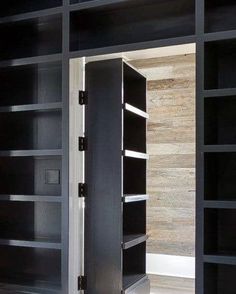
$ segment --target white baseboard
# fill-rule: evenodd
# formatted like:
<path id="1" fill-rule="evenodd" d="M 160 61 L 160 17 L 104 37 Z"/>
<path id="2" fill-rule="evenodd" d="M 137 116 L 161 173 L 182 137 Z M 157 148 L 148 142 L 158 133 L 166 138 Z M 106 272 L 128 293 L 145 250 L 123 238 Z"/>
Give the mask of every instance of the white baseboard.
<path id="1" fill-rule="evenodd" d="M 147 254 L 147 273 L 150 274 L 167 276 L 176 277 L 186 278 L 190 278 L 194 279 L 195 277 L 195 258 L 193 257 L 179 256 L 172 255 L 154 254 Z"/>

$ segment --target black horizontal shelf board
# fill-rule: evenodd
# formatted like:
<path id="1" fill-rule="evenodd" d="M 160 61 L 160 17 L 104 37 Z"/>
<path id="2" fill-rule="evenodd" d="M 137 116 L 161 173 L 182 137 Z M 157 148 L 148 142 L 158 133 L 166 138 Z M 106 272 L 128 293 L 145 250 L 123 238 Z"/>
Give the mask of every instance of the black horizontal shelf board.
<path id="1" fill-rule="evenodd" d="M 141 243 L 145 242 L 148 238 L 148 236 L 144 234 L 127 234 L 126 236 L 126 233 L 123 237 L 123 241 L 122 246 L 123 249 L 128 249 Z"/>
<path id="2" fill-rule="evenodd" d="M 54 110 L 62 109 L 62 103 L 60 102 L 56 102 L 54 103 L 48 103 L 34 104 L 18 105 L 6 106 L 0 107 L 0 113 L 7 112 L 17 112 L 32 111 L 49 110 Z"/>
<path id="3" fill-rule="evenodd" d="M 204 145 L 203 147 L 203 151 L 208 153 L 213 152 L 211 153 L 224 152 L 236 152 L 236 145 L 232 144 L 232 145 L 227 144 L 225 145 Z"/>
<path id="4" fill-rule="evenodd" d="M 62 60 L 62 54 L 60 53 L 56 54 L 54 54 L 38 56 L 22 58 L 15 59 L 11 59 L 0 61 L 0 68 L 1 68 L 26 65 L 37 64 L 51 62 L 58 61 Z"/>
<path id="5" fill-rule="evenodd" d="M 138 285 L 143 283 L 147 278 L 146 274 L 135 274 L 131 275 L 124 275 L 123 278 L 123 289 L 122 293 L 124 294 L 128 293 L 138 286 Z"/>
<path id="6" fill-rule="evenodd" d="M 236 265 L 236 256 L 220 255 L 204 255 L 204 262 L 209 263 L 219 264 Z"/>
<path id="7" fill-rule="evenodd" d="M 133 158 L 145 160 L 149 159 L 149 155 L 147 153 L 143 153 L 130 150 L 124 150 L 123 152 L 123 156 Z"/>
<path id="8" fill-rule="evenodd" d="M 232 96 L 236 95 L 236 88 L 227 88 L 223 89 L 219 89 L 205 90 L 204 93 L 204 97 L 206 98 L 213 97 L 213 98 L 217 97 Z"/>
<path id="9" fill-rule="evenodd" d="M 221 201 L 209 200 L 205 200 L 204 203 L 204 207 L 207 208 L 225 209 L 236 209 L 236 201 L 230 201 L 232 200 L 226 201 Z"/>
<path id="10" fill-rule="evenodd" d="M 204 40 L 207 42 L 214 41 L 218 41 L 223 40 L 232 39 L 236 38 L 236 30 L 228 30 L 230 31 L 225 31 L 209 33 L 205 33 L 204 36 Z"/>
<path id="11" fill-rule="evenodd" d="M 7 239 L 0 239 L 0 245 L 13 246 L 22 247 L 39 248 L 50 249 L 61 250 L 61 243 L 59 242 L 54 242 L 46 239 L 30 240 L 25 240 Z"/>
<path id="12" fill-rule="evenodd" d="M 0 151 L 0 157 L 19 157 L 44 156 L 61 156 L 62 154 L 62 150 L 60 149 L 53 150 L 53 149 L 51 150 L 8 150 Z"/>
<path id="13" fill-rule="evenodd" d="M 51 196 L 33 195 L 6 195 L 0 194 L 0 201 L 5 201 L 28 202 L 61 202 L 62 200 L 61 196 Z"/>
<path id="14" fill-rule="evenodd" d="M 110 5 L 108 6 L 113 5 L 121 3 L 130 2 L 129 0 L 95 0 L 91 0 L 93 1 L 89 1 L 72 4 L 70 6 L 70 10 L 73 11 L 78 11 L 82 10 L 89 9 Z"/>
<path id="15" fill-rule="evenodd" d="M 174 45 L 181 45 L 185 44 L 194 43 L 196 42 L 196 36 L 194 35 L 189 35 L 191 36 L 180 37 L 165 39 L 157 40 L 127 44 L 116 45 L 107 47 L 96 48 L 92 49 L 86 49 L 82 50 L 70 51 L 69 57 L 72 58 L 84 57 L 98 55 L 107 54 L 111 53 L 124 52 L 136 50 L 149 49 L 158 47 L 162 47 Z"/>
<path id="16" fill-rule="evenodd" d="M 125 103 L 124 105 L 124 109 L 129 112 L 143 118 L 148 119 L 149 117 L 149 115 L 145 112 L 136 107 L 135 107 L 132 105 L 128 103 Z"/>
<path id="17" fill-rule="evenodd" d="M 149 196 L 150 195 L 144 194 L 139 194 L 141 195 L 135 194 L 125 194 L 123 197 L 123 202 L 127 203 L 131 202 L 144 201 L 148 200 Z"/>
<path id="18" fill-rule="evenodd" d="M 37 285 L 38 286 L 27 286 L 27 281 L 23 282 L 20 284 L 14 281 L 15 280 L 8 279 L 8 282 L 7 279 L 4 283 L 0 283 L 0 292 L 3 291 L 7 294 L 8 293 L 26 293 L 49 294 L 63 294 L 60 289 L 59 284 L 58 286 L 54 284 L 46 283 L 41 282 L 41 286 Z"/>
<path id="19" fill-rule="evenodd" d="M 62 7 L 56 7 L 54 8 L 50 8 L 36 11 L 17 14 L 11 16 L 1 17 L 0 20 L 0 24 L 3 24 L 11 22 L 24 21 L 30 19 L 46 16 L 50 16 L 56 14 L 62 13 Z"/>

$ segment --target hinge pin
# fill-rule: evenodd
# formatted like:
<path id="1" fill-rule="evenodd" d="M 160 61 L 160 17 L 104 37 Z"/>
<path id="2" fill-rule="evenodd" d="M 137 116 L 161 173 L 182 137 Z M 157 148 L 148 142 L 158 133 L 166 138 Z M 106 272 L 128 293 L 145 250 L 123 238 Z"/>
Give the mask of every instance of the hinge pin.
<path id="1" fill-rule="evenodd" d="M 86 91 L 79 91 L 79 104 L 82 105 L 87 105 L 88 103 L 88 92 Z"/>

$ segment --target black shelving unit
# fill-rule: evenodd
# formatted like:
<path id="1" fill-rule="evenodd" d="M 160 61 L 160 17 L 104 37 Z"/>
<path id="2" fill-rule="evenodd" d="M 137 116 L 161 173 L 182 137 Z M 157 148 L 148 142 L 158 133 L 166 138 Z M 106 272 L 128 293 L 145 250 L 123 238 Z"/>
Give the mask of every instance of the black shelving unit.
<path id="1" fill-rule="evenodd" d="M 232 17 L 236 4 L 232 1 L 218 1 L 204 0 L 199 5 L 199 11 L 203 12 L 197 21 L 198 40 L 197 45 L 197 168 L 197 243 L 196 294 L 233 294 L 236 288 L 235 281 L 235 251 L 236 247 L 234 230 L 236 218 L 235 193 L 236 158 L 235 131 L 235 91 L 236 87 L 235 70 L 235 18 Z"/>
<path id="2" fill-rule="evenodd" d="M 86 201 L 85 234 L 85 273 L 87 280 L 87 293 L 131 293 L 134 289 L 140 293 L 149 293 L 149 284 L 146 274 L 146 202 L 148 198 L 146 194 L 146 161 L 148 157 L 146 153 L 146 120 L 148 116 L 146 112 L 146 79 L 139 73 L 121 59 L 91 62 L 86 65 L 86 85 L 89 96 L 89 103 L 86 107 L 86 134 L 89 144 L 86 153 L 86 183 L 88 189 Z"/>
<path id="3" fill-rule="evenodd" d="M 62 1 L 4 1 L 0 5 L 0 35 L 2 41 L 0 47 L 0 91 L 1 95 L 0 108 L 0 172 L 1 176 L 0 203 L 0 293 L 68 293 L 68 243 L 67 234 L 64 227 L 67 222 L 67 208 L 68 194 L 65 182 L 67 177 L 65 165 L 67 140 L 64 136 L 67 97 L 62 96 L 66 86 L 62 84 L 64 68 L 63 62 L 62 15 Z"/>

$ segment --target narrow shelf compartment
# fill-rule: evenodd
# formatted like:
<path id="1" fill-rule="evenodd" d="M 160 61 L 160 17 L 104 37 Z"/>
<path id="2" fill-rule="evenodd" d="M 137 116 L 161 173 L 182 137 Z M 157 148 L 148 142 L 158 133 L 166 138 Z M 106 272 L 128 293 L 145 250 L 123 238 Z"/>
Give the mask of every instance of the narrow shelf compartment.
<path id="1" fill-rule="evenodd" d="M 125 157 L 129 157 L 137 159 L 142 159 L 147 160 L 149 159 L 149 155 L 145 153 L 138 152 L 130 150 L 124 150 L 123 154 Z"/>
<path id="2" fill-rule="evenodd" d="M 146 202 L 134 202 L 130 203 L 124 203 L 123 206 L 123 234 L 124 236 L 137 235 L 146 235 Z"/>
<path id="3" fill-rule="evenodd" d="M 127 63 L 123 63 L 123 77 L 124 81 L 123 85 L 124 99 L 125 104 L 130 105 L 142 111 L 142 114 L 146 113 L 146 97 L 147 85 L 146 78 L 135 69 L 128 64 Z"/>
<path id="4" fill-rule="evenodd" d="M 150 118 L 149 117 L 149 115 L 145 112 L 127 103 L 124 104 L 124 109 L 129 112 L 131 112 L 131 113 L 146 119 Z"/>
<path id="5" fill-rule="evenodd" d="M 234 231 L 236 224 L 236 209 L 210 209 L 206 208 L 204 212 L 204 251 L 205 255 L 219 255 L 236 256 L 236 239 Z"/>
<path id="6" fill-rule="evenodd" d="M 62 117 L 61 110 L 44 110 L 46 111 L 28 112 L 18 112 L 0 113 L 0 150 L 2 151 L 25 150 L 52 150 L 50 155 L 57 155 L 57 151 L 53 151 L 53 150 L 61 149 L 62 145 Z M 44 151 L 37 151 L 39 155 L 43 155 Z M 28 151 L 28 156 L 31 153 Z M 31 152 L 33 156 L 34 152 Z M 17 152 L 14 153 L 17 155 Z"/>
<path id="7" fill-rule="evenodd" d="M 205 153 L 205 159 L 204 157 L 205 165 L 205 169 L 204 173 L 205 177 L 204 182 L 205 180 L 205 200 L 215 200 L 232 201 L 236 200 L 236 188 L 235 184 L 236 170 L 236 152 L 228 152 L 224 153 L 220 152 L 214 153 Z"/>
<path id="8" fill-rule="evenodd" d="M 230 40 L 213 41 L 205 43 L 205 90 L 215 89 L 219 89 L 236 88 L 236 77 L 234 73 L 234 69 L 236 66 L 236 40 Z"/>
<path id="9" fill-rule="evenodd" d="M 139 152 L 143 154 L 146 153 L 146 119 L 131 112 L 125 110 L 124 115 L 123 140 L 123 145 L 125 149 L 135 151 L 135 153 L 133 152 L 132 154 L 137 156 L 137 152 Z M 130 153 L 129 151 L 128 154 Z"/>
<path id="10" fill-rule="evenodd" d="M 236 29 L 236 20 L 235 18 L 236 4 L 234 0 L 225 0 L 227 1 L 221 0 L 205 0 L 205 33 L 232 30 Z"/>
<path id="11" fill-rule="evenodd" d="M 125 203 L 136 202 L 143 201 L 147 201 L 149 199 L 149 195 L 146 194 L 140 195 L 131 194 L 127 194 L 123 196 L 123 202 Z"/>
<path id="12" fill-rule="evenodd" d="M 0 245 L 16 246 L 23 245 L 22 247 L 44 248 L 51 247 L 55 249 L 60 249 L 61 235 L 61 203 L 33 202 L 18 202 L 0 201 L 0 232 L 1 230 L 0 241 Z"/>
<path id="13" fill-rule="evenodd" d="M 125 250 L 130 248 L 139 244 L 147 241 L 148 237 L 147 235 L 143 234 L 131 234 L 129 235 L 124 235 L 123 238 L 122 248 Z"/>
<path id="14" fill-rule="evenodd" d="M 138 282 L 147 275 L 145 274 L 146 270 L 145 257 L 146 243 L 142 243 L 138 245 L 123 251 L 123 290 L 125 290 L 131 287 Z"/>
<path id="15" fill-rule="evenodd" d="M 47 294 L 52 290 L 57 289 L 59 292 L 61 288 L 61 251 L 52 249 L 16 247 L 8 246 L 0 246 L 0 291 L 7 288 L 7 284 L 15 285 L 19 285 L 25 287 L 32 287 L 33 292 L 38 290 L 36 288 L 48 290 Z M 18 292 L 19 291 L 20 288 L 17 287 Z"/>
<path id="16" fill-rule="evenodd" d="M 33 196 L 31 195 L 40 196 L 61 196 L 61 156 L 41 156 L 39 157 L 0 157 L 0 177 L 1 181 L 0 196 L 1 199 L 1 195 L 26 195 Z"/>
<path id="17" fill-rule="evenodd" d="M 236 111 L 236 96 L 231 97 L 205 98 L 205 113 L 204 124 L 205 128 L 204 132 L 205 140 L 205 144 L 209 145 L 213 144 L 214 145 L 221 144 L 219 145 L 226 144 L 236 144 L 236 119 L 235 115 Z"/>
<path id="18" fill-rule="evenodd" d="M 204 266 L 204 294 L 233 294 L 235 293 L 236 283 L 236 278 L 235 280 L 236 272 L 236 266 L 232 265 L 219 264 L 205 263 Z"/>
<path id="19" fill-rule="evenodd" d="M 11 0 L 7 1 L 1 1 L 0 8 L 0 17 L 8 16 L 18 14 L 36 11 L 46 9 L 62 6 L 62 0 L 43 0 L 39 1 L 25 0 L 20 0 L 22 1 L 16 0 Z"/>
<path id="20" fill-rule="evenodd" d="M 36 18 L 3 24 L 0 25 L 0 38 L 5 41 L 0 43 L 0 53 L 1 57 L 0 60 L 6 60 L 20 58 L 37 56 L 61 53 L 62 51 L 62 17 L 60 14 L 56 14 L 56 15 L 40 17 Z"/>
<path id="21" fill-rule="evenodd" d="M 88 9 L 71 12 L 71 32 L 70 47 L 71 51 L 99 48 L 117 45 L 121 45 L 161 39 L 165 38 L 178 37 L 193 35 L 195 31 L 195 20 L 194 16 L 195 8 L 195 1 L 191 0 L 171 0 L 163 1 L 141 0 L 135 1 L 121 1 L 100 7 L 92 7 Z"/>
<path id="22" fill-rule="evenodd" d="M 5 67 L 0 68 L 0 90 L 1 94 L 0 109 L 5 106 L 19 106 L 19 110 L 22 109 L 30 110 L 30 109 L 34 110 L 33 106 L 35 103 L 35 110 L 45 107 L 46 108 L 62 106 L 55 104 L 61 102 L 62 98 L 62 66 L 61 62 L 47 62 L 45 63 L 38 63 L 29 65 Z M 13 110 L 17 111 L 17 107 L 13 108 Z M 29 108 L 27 109 L 27 104 Z"/>
<path id="23" fill-rule="evenodd" d="M 123 194 L 146 194 L 146 167 L 147 163 L 146 160 L 140 160 L 135 158 L 129 157 L 123 157 Z"/>

